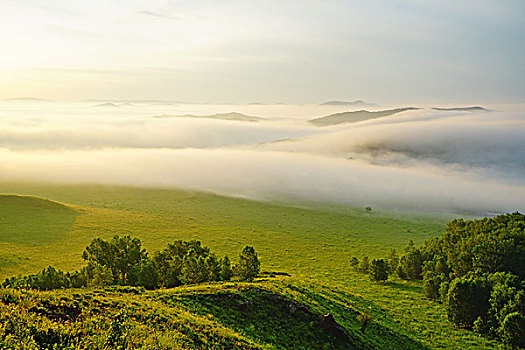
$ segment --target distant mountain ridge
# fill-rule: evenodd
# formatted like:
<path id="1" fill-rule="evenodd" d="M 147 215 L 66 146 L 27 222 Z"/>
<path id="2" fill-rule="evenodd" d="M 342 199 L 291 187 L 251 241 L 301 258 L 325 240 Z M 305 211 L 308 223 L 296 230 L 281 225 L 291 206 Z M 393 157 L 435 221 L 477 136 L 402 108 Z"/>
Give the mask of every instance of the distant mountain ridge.
<path id="1" fill-rule="evenodd" d="M 104 103 L 93 106 L 94 107 L 107 107 L 116 108 L 120 107 L 120 106 L 114 103 L 108 102 L 106 103 Z"/>
<path id="2" fill-rule="evenodd" d="M 317 126 L 328 126 L 340 124 L 345 123 L 353 123 L 366 120 L 389 116 L 406 111 L 411 110 L 415 110 L 420 109 L 413 107 L 404 107 L 395 109 L 379 111 L 373 111 L 361 110 L 357 111 L 347 112 L 338 113 L 323 117 L 309 120 L 309 122 Z"/>
<path id="3" fill-rule="evenodd" d="M 479 111 L 489 111 L 483 107 L 479 106 L 473 106 L 471 107 L 462 107 L 444 108 L 436 107 L 432 108 L 433 110 L 442 111 L 468 111 L 472 112 Z"/>
<path id="4" fill-rule="evenodd" d="M 369 103 L 362 100 L 349 101 L 345 101 L 333 100 L 332 101 L 328 101 L 320 104 L 322 106 L 377 106 L 377 104 Z"/>
<path id="5" fill-rule="evenodd" d="M 225 120 L 238 121 L 242 121 L 257 122 L 263 120 L 263 118 L 253 116 L 249 116 L 241 113 L 235 112 L 230 112 L 228 113 L 221 113 L 210 115 L 194 115 L 190 114 L 184 115 L 162 115 L 152 117 L 154 118 L 197 118 L 214 119 Z"/>

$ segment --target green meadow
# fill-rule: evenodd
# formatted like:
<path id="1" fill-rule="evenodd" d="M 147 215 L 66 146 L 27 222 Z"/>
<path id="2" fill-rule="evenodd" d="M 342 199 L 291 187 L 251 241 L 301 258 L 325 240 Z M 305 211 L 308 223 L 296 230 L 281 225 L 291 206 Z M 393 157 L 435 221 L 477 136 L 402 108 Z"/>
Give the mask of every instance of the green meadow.
<path id="1" fill-rule="evenodd" d="M 369 213 L 362 208 L 312 203 L 261 202 L 192 191 L 103 186 L 99 185 L 59 185 L 28 183 L 0 183 L 0 278 L 36 272 L 49 265 L 69 272 L 83 266 L 82 252 L 92 239 L 98 237 L 107 239 L 116 234 L 133 236 L 141 239 L 145 248 L 151 253 L 178 239 L 197 239 L 220 255 L 228 254 L 234 260 L 244 245 L 253 245 L 259 255 L 263 270 L 288 272 L 292 276 L 255 282 L 270 290 L 280 290 L 294 300 L 302 300 L 320 313 L 331 312 L 348 331 L 358 337 L 356 311 L 368 311 L 374 318 L 370 339 L 361 338 L 363 348 L 391 348 L 472 349 L 495 348 L 496 344 L 467 331 L 457 329 L 447 321 L 445 310 L 440 304 L 425 299 L 419 281 L 404 281 L 392 276 L 386 283 L 372 283 L 368 277 L 353 270 L 348 263 L 352 256 L 375 258 L 385 257 L 391 248 L 401 251 L 411 239 L 418 245 L 428 237 L 441 234 L 447 222 L 460 214 L 398 211 L 375 208 Z M 290 342 L 280 343 L 273 339 L 279 335 L 269 331 L 259 335 L 255 324 L 238 324 L 235 318 L 221 313 L 220 307 L 195 297 L 186 300 L 182 295 L 172 306 L 193 309 L 193 316 L 215 322 L 248 338 L 247 343 L 257 339 L 276 348 L 286 348 Z M 158 294 L 191 293 L 191 287 L 147 293 L 147 298 L 157 298 Z M 294 288 L 302 290 L 309 298 L 293 293 Z M 212 285 L 192 288 L 223 288 Z"/>

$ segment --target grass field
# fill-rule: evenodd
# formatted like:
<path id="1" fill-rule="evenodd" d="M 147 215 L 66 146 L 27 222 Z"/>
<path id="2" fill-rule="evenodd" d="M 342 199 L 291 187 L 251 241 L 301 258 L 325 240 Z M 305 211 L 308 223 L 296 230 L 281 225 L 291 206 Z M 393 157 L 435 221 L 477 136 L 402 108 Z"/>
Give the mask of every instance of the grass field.
<path id="1" fill-rule="evenodd" d="M 371 283 L 367 276 L 354 272 L 347 263 L 352 256 L 384 257 L 390 248 L 402 249 L 411 238 L 418 245 L 427 237 L 441 234 L 447 221 L 457 215 L 450 214 L 419 213 L 373 209 L 371 214 L 360 208 L 301 203 L 301 207 L 278 203 L 267 203 L 178 190 L 129 188 L 89 185 L 48 185 L 44 184 L 0 183 L 0 192 L 9 196 L 0 196 L 0 278 L 35 272 L 50 264 L 64 270 L 73 270 L 83 265 L 81 254 L 85 246 L 95 237 L 109 238 L 115 234 L 129 234 L 140 238 L 150 253 L 177 239 L 198 239 L 221 255 L 228 254 L 234 258 L 245 244 L 253 245 L 259 253 L 263 269 L 285 271 L 292 274 L 294 281 L 311 285 L 322 283 L 334 289 L 331 293 L 317 292 L 343 305 L 350 303 L 348 295 L 359 297 L 361 307 L 369 308 L 378 324 L 431 348 L 491 348 L 495 345 L 466 331 L 456 329 L 447 321 L 443 306 L 424 299 L 419 282 L 402 281 L 395 278 L 384 284 Z M 334 313 L 344 318 L 346 313 L 343 308 Z M 15 197 L 14 194 L 33 197 Z"/>
<path id="2" fill-rule="evenodd" d="M 195 285 L 165 290 L 147 291 L 141 288 L 127 287 L 94 288 L 79 290 L 61 290 L 50 292 L 36 292 L 0 291 L 0 324 L 6 324 L 27 339 L 33 337 L 40 346 L 58 338 L 65 342 L 80 338 L 82 348 L 99 348 L 114 328 L 118 313 L 123 312 L 125 316 L 119 323 L 124 328 L 132 348 L 157 349 L 382 349 L 402 350 L 428 349 L 428 347 L 383 322 L 372 322 L 363 332 L 357 317 L 362 310 L 369 310 L 369 305 L 362 297 L 322 284 L 314 285 L 287 277 L 266 277 L 251 283 L 233 282 Z M 346 329 L 351 345 L 324 332 L 322 326 L 323 315 L 330 311 Z M 390 317 L 382 310 L 373 310 L 385 318 Z"/>

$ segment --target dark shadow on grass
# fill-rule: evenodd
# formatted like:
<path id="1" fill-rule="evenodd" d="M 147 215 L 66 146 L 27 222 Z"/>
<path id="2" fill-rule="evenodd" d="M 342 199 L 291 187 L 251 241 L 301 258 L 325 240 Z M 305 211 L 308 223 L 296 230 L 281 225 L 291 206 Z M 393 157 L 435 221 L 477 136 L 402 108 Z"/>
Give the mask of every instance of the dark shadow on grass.
<path id="1" fill-rule="evenodd" d="M 388 281 L 383 283 L 383 286 L 405 291 L 410 292 L 415 292 L 420 293 L 422 292 L 422 288 L 421 286 L 417 286 L 409 285 L 405 283 L 394 282 L 392 281 Z"/>
<path id="2" fill-rule="evenodd" d="M 317 290 L 316 298 L 323 298 L 323 306 L 329 312 L 334 314 L 339 322 L 355 337 L 360 339 L 365 345 L 364 349 L 400 350 L 404 349 L 408 350 L 417 349 L 427 350 L 429 347 L 410 337 L 410 334 L 405 334 L 406 329 L 393 320 L 391 313 L 369 300 L 362 297 L 328 285 L 325 285 Z M 358 316 L 364 312 L 369 312 L 372 316 L 372 321 L 363 333 L 361 330 L 361 324 Z M 297 291 L 301 291 L 302 288 L 292 288 Z M 307 292 L 304 288 L 302 292 Z"/>
<path id="3" fill-rule="evenodd" d="M 393 322 L 385 311 L 360 297 L 330 288 L 326 290 L 314 290 L 288 284 L 283 292 L 267 290 L 263 287 L 242 287 L 228 292 L 222 291 L 202 294 L 189 292 L 174 296 L 164 295 L 159 299 L 171 306 L 183 307 L 204 316 L 212 314 L 215 320 L 227 327 L 246 335 L 250 338 L 281 348 L 308 349 L 355 349 L 410 350 L 417 349 L 426 350 L 430 348 L 405 334 Z M 323 331 L 322 326 L 323 314 L 332 313 L 338 323 L 344 327 L 350 339 L 350 344 L 341 343 Z M 362 312 L 358 310 L 368 310 L 379 316 L 378 320 L 373 319 L 363 333 L 358 315 Z M 295 297 L 289 295 L 290 290 Z"/>

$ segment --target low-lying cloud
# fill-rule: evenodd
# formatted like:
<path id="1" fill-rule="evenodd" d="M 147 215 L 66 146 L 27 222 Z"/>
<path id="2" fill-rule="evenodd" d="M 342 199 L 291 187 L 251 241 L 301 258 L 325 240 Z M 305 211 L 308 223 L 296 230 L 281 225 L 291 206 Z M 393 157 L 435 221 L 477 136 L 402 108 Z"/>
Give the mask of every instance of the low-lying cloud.
<path id="1" fill-rule="evenodd" d="M 45 124 L 32 126 L 19 124 L 4 126 L 0 131 L 0 147 L 24 150 L 40 149 L 53 150 L 110 148 L 205 148 L 235 146 L 260 143 L 268 140 L 290 138 L 308 135 L 319 132 L 310 127 L 293 125 L 281 122 L 273 123 L 253 123 L 238 121 L 228 121 L 194 118 L 176 118 L 156 119 L 152 118 L 143 120 L 130 120 L 112 121 L 79 126 L 71 125 L 53 125 Z"/>
<path id="2" fill-rule="evenodd" d="M 343 129 L 339 128 L 330 133 L 264 145 L 265 149 L 319 154 L 340 157 L 361 159 L 377 165 L 409 167 L 425 164 L 441 167 L 446 170 L 475 170 L 485 175 L 504 176 L 503 181 L 513 180 L 525 185 L 525 118 L 517 114 L 499 112 L 491 113 L 465 113 L 433 112 L 410 112 L 400 117 L 389 117 L 353 124 Z"/>
<path id="3" fill-rule="evenodd" d="M 422 110 L 363 122 L 319 129 L 306 123 L 310 116 L 252 123 L 182 118 L 157 119 L 149 118 L 113 118 L 109 115 L 80 123 L 55 122 L 49 117 L 35 123 L 25 120 L 4 122 L 0 130 L 0 180 L 22 179 L 66 183 L 91 183 L 192 189 L 262 200 L 313 200 L 343 204 L 473 211 L 482 212 L 525 211 L 525 120 L 520 112 L 463 113 Z"/>

